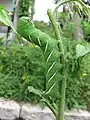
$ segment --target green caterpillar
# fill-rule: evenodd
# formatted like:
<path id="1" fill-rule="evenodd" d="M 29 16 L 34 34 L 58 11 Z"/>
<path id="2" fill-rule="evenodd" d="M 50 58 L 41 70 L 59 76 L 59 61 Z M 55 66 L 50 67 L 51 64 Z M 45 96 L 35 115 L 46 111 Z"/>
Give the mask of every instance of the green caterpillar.
<path id="1" fill-rule="evenodd" d="M 45 62 L 45 86 L 44 90 L 48 93 L 51 93 L 51 88 L 52 89 L 56 89 L 52 92 L 56 92 L 55 95 L 58 90 L 57 83 L 60 78 L 60 64 L 59 53 L 57 43 L 57 41 L 49 36 L 49 35 L 43 32 L 38 29 L 36 29 L 34 24 L 29 20 L 30 19 L 26 17 L 22 17 L 22 19 L 21 17 L 18 23 L 17 32 L 23 37 L 32 43 L 33 43 L 39 46 L 41 49 L 42 50 Z M 57 78 L 58 76 L 58 80 Z M 53 93 L 51 94 L 55 94 Z"/>

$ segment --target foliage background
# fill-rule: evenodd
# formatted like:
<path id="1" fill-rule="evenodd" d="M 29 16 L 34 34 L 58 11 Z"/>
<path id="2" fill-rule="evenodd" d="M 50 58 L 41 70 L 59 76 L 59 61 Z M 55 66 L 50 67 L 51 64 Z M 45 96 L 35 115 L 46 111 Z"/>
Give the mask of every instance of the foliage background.
<path id="1" fill-rule="evenodd" d="M 0 62 L 0 97 L 3 97 L 16 100 L 19 101 L 28 101 L 34 103 L 39 103 L 40 98 L 36 95 L 28 92 L 28 86 L 33 86 L 38 89 L 40 90 L 44 89 L 44 79 L 45 81 L 44 74 L 44 65 L 42 52 L 40 48 L 35 45 L 31 44 L 30 43 L 22 46 L 20 44 L 14 43 L 7 49 L 2 43 L 0 46 L 0 51 L 1 55 Z M 89 109 L 89 105 L 90 97 L 90 80 L 89 82 L 90 74 L 90 57 L 88 54 L 83 60 L 81 65 L 81 69 L 78 72 L 71 74 L 69 72 L 68 77 L 67 85 L 66 100 L 66 109 L 77 108 L 84 108 Z M 66 48 L 66 44 L 71 50 L 72 54 L 76 54 L 74 53 L 75 49 L 75 46 L 78 42 L 63 38 L 63 41 Z M 86 42 L 82 43 L 85 44 L 89 44 Z M 56 101 L 55 100 L 53 101 L 51 100 L 52 103 Z M 71 45 L 72 42 L 72 47 Z"/>
<path id="2" fill-rule="evenodd" d="M 0 44 L 0 51 L 1 55 L 0 60 L 0 97 L 3 97 L 13 99 L 20 101 L 27 101 L 35 103 L 38 103 L 40 99 L 40 98 L 32 93 L 29 93 L 27 88 L 31 85 L 32 86 L 41 90 L 45 89 L 44 88 L 44 80 L 45 82 L 44 73 L 45 65 L 44 65 L 42 52 L 40 48 L 32 44 L 28 44 L 23 46 L 23 47 L 19 44 L 14 44 L 7 48 L 2 44 Z M 84 108 L 89 109 L 90 101 L 90 79 L 89 81 L 90 75 L 90 55 L 88 54 L 83 60 L 81 64 L 80 63 L 81 69 L 79 69 L 79 72 L 75 71 L 71 72 L 68 73 L 67 89 L 66 96 L 66 108 L 70 109 L 73 108 Z M 66 52 L 68 49 L 71 53 L 71 57 L 73 57 L 69 63 L 68 62 L 70 71 L 72 69 L 70 68 L 74 67 L 69 65 L 74 65 L 76 61 L 72 61 L 74 60 L 75 48 L 76 44 L 80 42 L 76 41 L 74 41 L 73 38 L 73 34 L 74 26 L 71 22 L 67 24 L 66 24 L 62 34 L 65 36 L 61 39 L 63 39 L 63 43 L 66 49 Z M 43 22 L 38 22 L 36 21 L 34 22 L 37 28 L 48 34 L 52 37 L 55 37 L 52 29 L 51 26 Z M 89 33 L 89 25 L 90 23 L 86 21 L 85 21 L 81 24 L 83 25 L 84 35 L 86 40 L 88 39 Z M 86 42 L 84 40 L 82 44 L 90 44 Z M 54 94 L 57 91 L 53 91 Z M 55 102 L 55 100 L 53 101 L 50 102 Z M 27 16 L 26 12 L 25 15 L 26 16 Z"/>

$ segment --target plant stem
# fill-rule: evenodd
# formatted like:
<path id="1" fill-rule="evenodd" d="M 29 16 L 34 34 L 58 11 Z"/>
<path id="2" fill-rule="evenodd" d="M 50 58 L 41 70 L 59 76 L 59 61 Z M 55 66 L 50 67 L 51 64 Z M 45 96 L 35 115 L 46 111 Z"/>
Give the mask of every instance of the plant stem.
<path id="1" fill-rule="evenodd" d="M 59 59 L 61 59 L 61 63 L 64 63 L 64 54 L 63 43 L 62 43 L 60 31 L 58 26 L 56 22 L 56 20 L 51 10 L 52 9 L 48 9 L 47 13 L 51 22 L 53 28 L 55 33 L 56 38 L 58 42 L 58 47 L 61 54 L 61 58 Z"/>
<path id="2" fill-rule="evenodd" d="M 64 68 L 63 74 L 65 75 L 65 77 L 64 75 L 62 81 L 61 85 L 62 83 L 61 88 L 61 92 L 60 90 L 61 94 L 61 98 L 59 102 L 58 109 L 58 113 L 57 120 L 64 120 L 64 109 L 65 103 L 65 99 L 66 85 L 66 79 L 67 79 L 65 74 L 67 74 L 64 72 L 66 72 Z"/>
<path id="3" fill-rule="evenodd" d="M 55 18 L 51 10 L 49 8 L 47 12 L 50 20 L 55 33 L 56 39 L 57 39 L 59 52 L 61 53 L 60 60 L 60 62 L 62 65 L 63 66 L 61 70 L 62 79 L 62 83 L 60 80 L 59 85 L 59 91 L 61 98 L 60 96 L 58 107 L 58 114 L 56 119 L 59 120 L 64 120 L 64 113 L 65 99 L 66 86 L 66 82 L 67 78 L 66 75 L 67 71 L 66 73 L 66 67 L 64 55 L 64 50 L 63 43 L 62 43 L 60 31 L 58 25 L 57 26 Z M 61 87 L 60 89 L 60 85 L 61 83 Z"/>
<path id="4" fill-rule="evenodd" d="M 48 102 L 50 101 L 48 101 L 43 97 L 42 96 L 43 101 L 50 109 L 53 113 L 56 118 L 57 116 L 57 112 L 55 108 L 54 110 L 54 107 Z"/>

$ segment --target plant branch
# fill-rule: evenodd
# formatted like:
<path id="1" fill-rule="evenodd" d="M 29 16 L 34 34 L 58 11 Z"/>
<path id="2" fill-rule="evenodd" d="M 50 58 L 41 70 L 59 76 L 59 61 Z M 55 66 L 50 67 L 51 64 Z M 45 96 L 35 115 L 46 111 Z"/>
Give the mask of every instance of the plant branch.
<path id="1" fill-rule="evenodd" d="M 71 2 L 72 2 L 76 1 L 80 3 L 81 5 L 86 7 L 86 5 L 83 1 L 79 0 L 68 0 L 66 1 L 65 1 L 57 5 L 54 11 L 54 12 L 57 11 L 58 8 L 64 4 Z M 89 6 L 88 5 L 88 7 L 89 7 Z"/>
<path id="2" fill-rule="evenodd" d="M 66 78 L 67 71 L 67 67 L 66 69 L 67 65 L 65 63 L 64 47 L 62 41 L 60 31 L 57 24 L 56 25 L 56 20 L 51 10 L 49 8 L 47 12 L 50 20 L 55 33 L 58 44 L 58 48 L 60 53 L 61 51 L 60 62 L 63 66 L 61 70 L 62 79 L 62 83 L 60 80 L 59 85 L 59 94 L 61 94 L 61 97 L 59 99 L 58 109 L 58 113 L 56 119 L 59 120 L 64 120 L 64 113 L 65 99 L 66 85 L 67 76 Z M 61 87 L 60 89 L 60 85 L 61 83 Z"/>
<path id="3" fill-rule="evenodd" d="M 57 11 L 58 8 L 64 4 L 75 1 L 78 1 L 76 0 L 71 1 L 73 0 L 68 0 L 66 1 L 65 1 L 57 5 L 54 11 Z"/>
<path id="4" fill-rule="evenodd" d="M 56 118 L 57 116 L 57 112 L 54 108 L 49 102 L 50 101 L 48 101 L 44 98 L 42 97 L 43 102 L 48 106 L 53 113 Z"/>

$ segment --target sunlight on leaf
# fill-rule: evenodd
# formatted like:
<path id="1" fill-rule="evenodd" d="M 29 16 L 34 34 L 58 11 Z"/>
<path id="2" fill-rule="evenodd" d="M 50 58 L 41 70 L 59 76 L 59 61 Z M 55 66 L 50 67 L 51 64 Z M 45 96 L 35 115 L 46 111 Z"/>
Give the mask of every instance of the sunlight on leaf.
<path id="1" fill-rule="evenodd" d="M 76 46 L 76 56 L 77 58 L 82 57 L 89 53 L 90 53 L 90 46 L 84 46 L 79 44 L 77 45 Z"/>
<path id="2" fill-rule="evenodd" d="M 7 11 L 5 7 L 0 5 L 0 22 L 7 26 L 10 26 L 16 34 L 16 31 L 11 20 L 10 15 L 9 17 L 9 12 Z"/>
<path id="3" fill-rule="evenodd" d="M 36 89 L 32 86 L 29 86 L 28 88 L 29 92 L 39 96 L 41 97 L 42 96 L 42 92 L 40 90 Z"/>
<path id="4" fill-rule="evenodd" d="M 0 22 L 1 22 L 6 25 L 9 26 L 10 26 L 12 22 L 11 21 L 8 11 L 6 10 L 4 6 L 0 6 Z"/>

